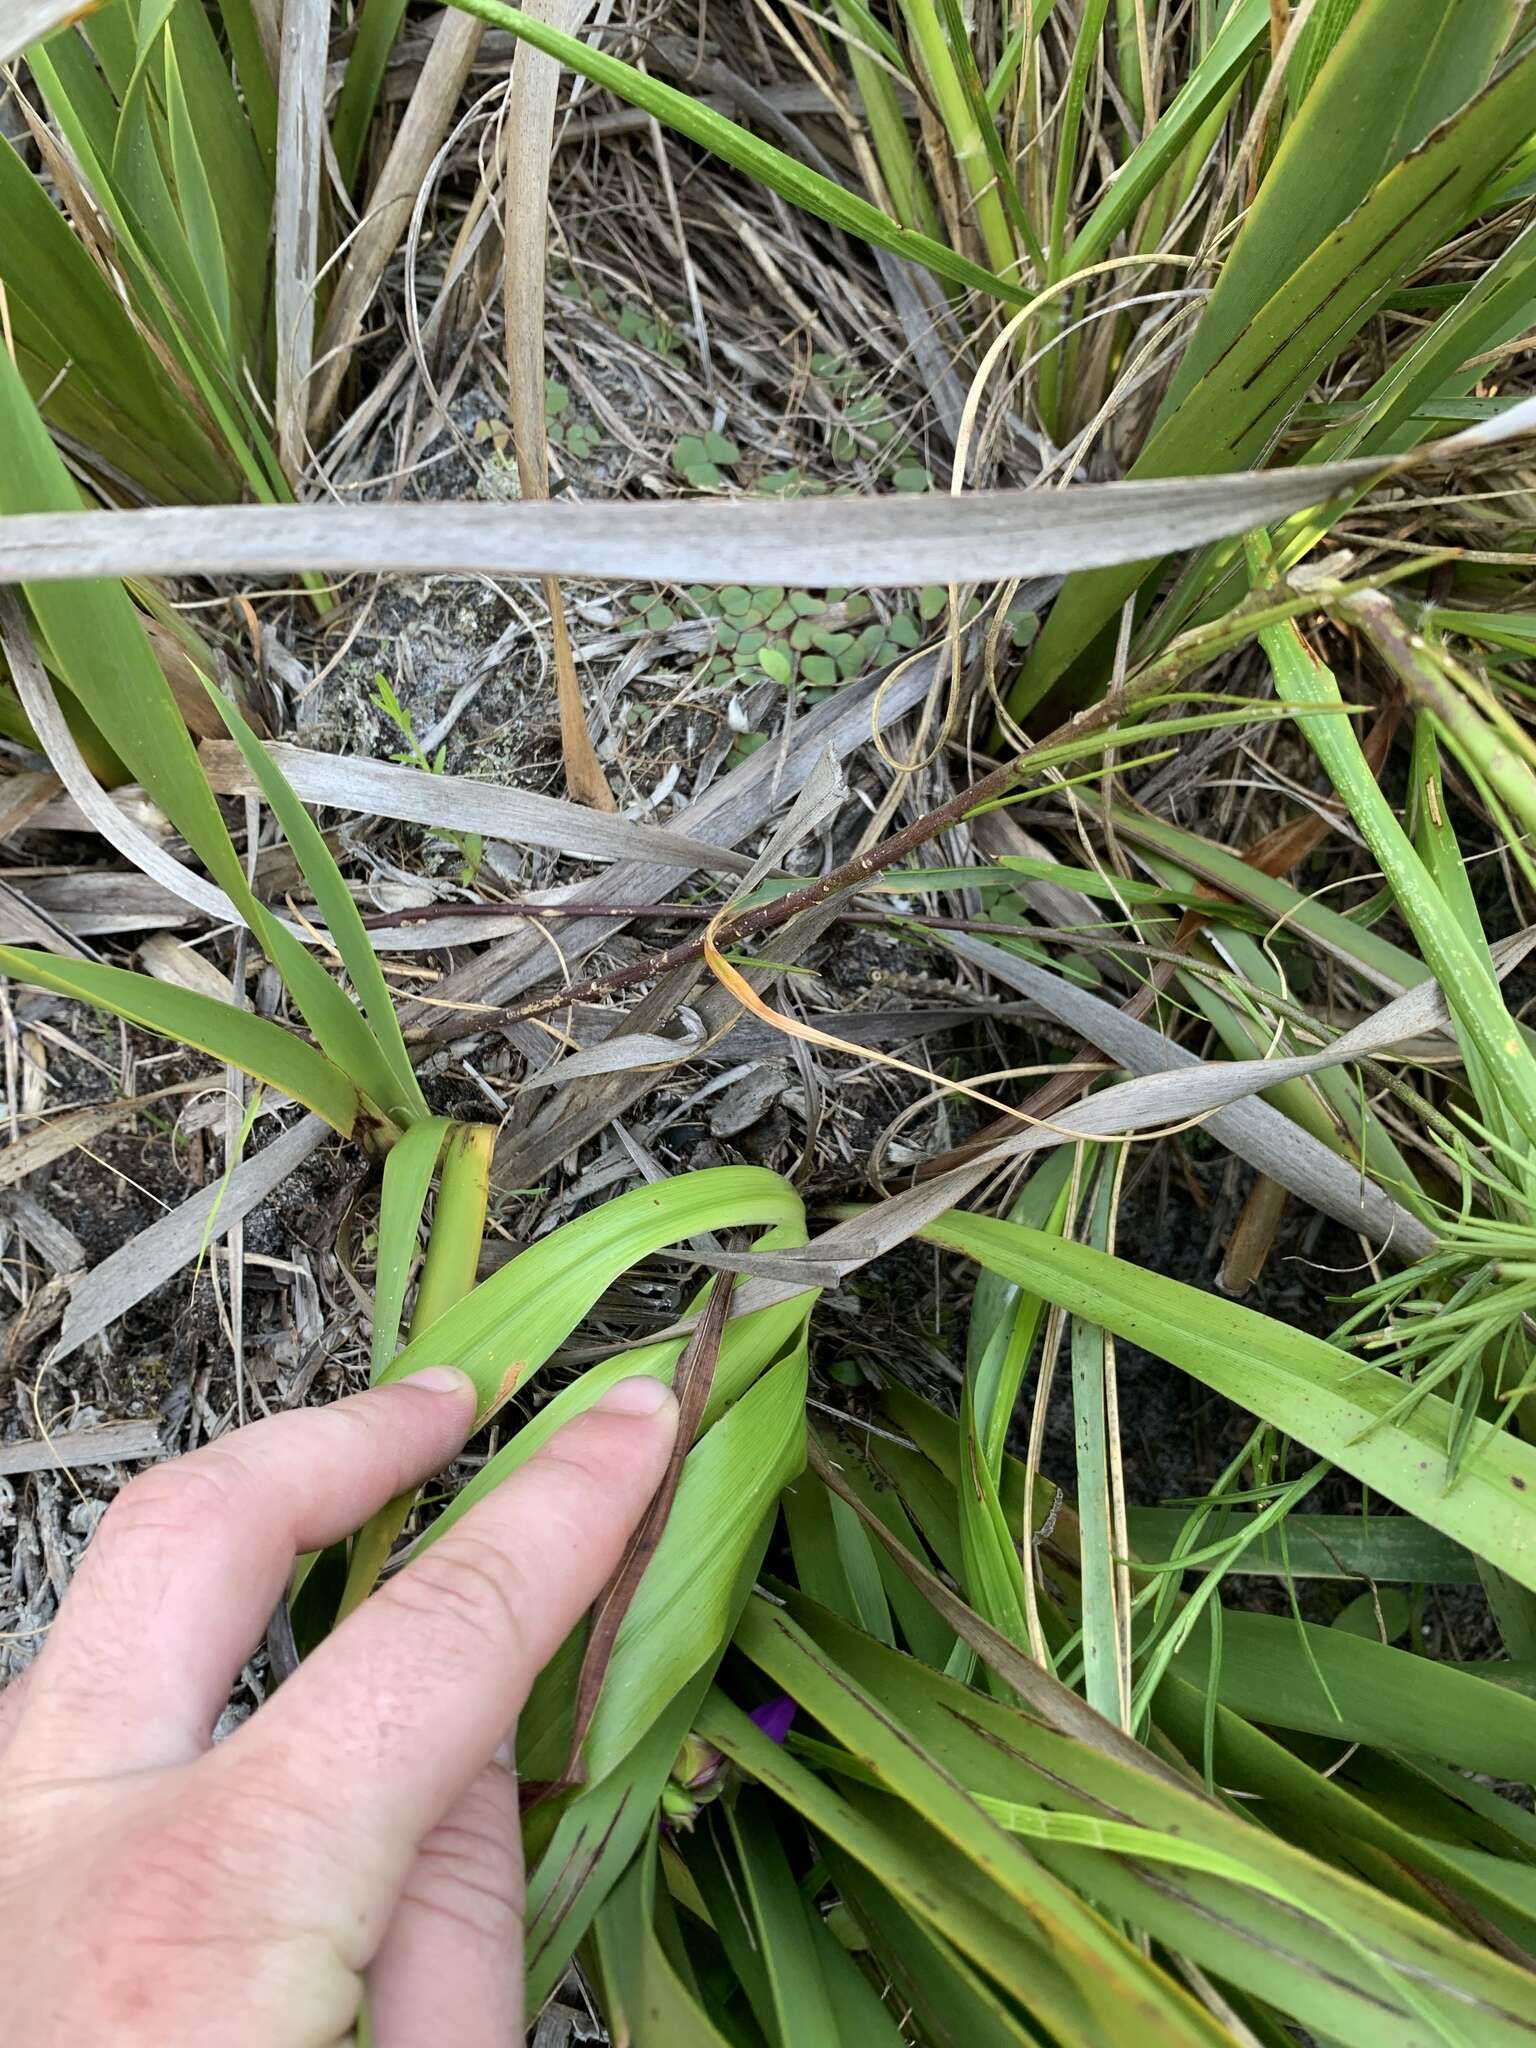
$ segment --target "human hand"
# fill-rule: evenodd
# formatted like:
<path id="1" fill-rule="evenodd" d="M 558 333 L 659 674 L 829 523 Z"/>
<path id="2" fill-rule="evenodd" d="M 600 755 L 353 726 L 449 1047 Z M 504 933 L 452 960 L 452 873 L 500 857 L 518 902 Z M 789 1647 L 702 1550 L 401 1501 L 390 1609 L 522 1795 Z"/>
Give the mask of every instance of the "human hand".
<path id="1" fill-rule="evenodd" d="M 210 1731 L 284 1587 L 296 1555 L 334 1542 L 450 1459 L 474 1422 L 474 1392 L 463 1374 L 434 1369 L 331 1405 L 267 1419 L 131 1481 L 103 1519 L 38 1662 L 0 1697 L 0 1963 L 10 2039 L 19 2048 L 327 2047 L 350 2040 L 366 1977 L 369 2024 L 376 2048 L 490 2048 L 522 2039 L 522 1872 L 516 1780 L 504 1761 L 518 1713 L 539 1671 L 602 1588 L 660 1480 L 677 1426 L 673 1398 L 654 1380 L 623 1381 L 350 1616 L 247 1723 L 213 1749 Z"/>

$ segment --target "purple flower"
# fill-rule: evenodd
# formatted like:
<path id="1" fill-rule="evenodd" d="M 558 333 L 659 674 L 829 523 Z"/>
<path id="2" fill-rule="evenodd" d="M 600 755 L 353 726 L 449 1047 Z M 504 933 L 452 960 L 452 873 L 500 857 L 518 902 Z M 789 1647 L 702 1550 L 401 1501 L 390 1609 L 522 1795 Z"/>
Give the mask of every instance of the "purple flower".
<path id="1" fill-rule="evenodd" d="M 691 1828 L 703 1806 L 720 1795 L 727 1785 L 727 1764 L 721 1753 L 692 1733 L 685 1740 L 661 1797 L 660 1831 L 669 1836 L 676 1827 Z M 774 1744 L 783 1745 L 797 1712 L 796 1702 L 782 1694 L 751 1710 L 750 1719 Z"/>
<path id="2" fill-rule="evenodd" d="M 774 1743 L 782 1746 L 792 1726 L 797 1710 L 796 1703 L 786 1695 L 782 1694 L 750 1711 L 749 1719 Z"/>

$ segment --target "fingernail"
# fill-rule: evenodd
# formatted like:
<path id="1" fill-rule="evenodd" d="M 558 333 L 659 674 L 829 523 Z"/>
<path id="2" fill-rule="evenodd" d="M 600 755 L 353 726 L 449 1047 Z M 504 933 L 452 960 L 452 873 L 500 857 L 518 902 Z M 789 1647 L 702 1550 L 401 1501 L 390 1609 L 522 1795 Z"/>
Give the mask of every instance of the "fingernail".
<path id="1" fill-rule="evenodd" d="M 594 1405 L 594 1412 L 632 1417 L 643 1417 L 656 1414 L 673 1401 L 672 1391 L 664 1382 L 649 1376 L 634 1376 L 620 1381 L 605 1391 Z"/>
<path id="2" fill-rule="evenodd" d="M 458 1369 L 447 1366 L 436 1365 L 421 1369 L 406 1376 L 401 1383 L 433 1393 L 452 1393 L 462 1395 L 465 1390 L 473 1391 L 473 1384 L 468 1375 Z"/>

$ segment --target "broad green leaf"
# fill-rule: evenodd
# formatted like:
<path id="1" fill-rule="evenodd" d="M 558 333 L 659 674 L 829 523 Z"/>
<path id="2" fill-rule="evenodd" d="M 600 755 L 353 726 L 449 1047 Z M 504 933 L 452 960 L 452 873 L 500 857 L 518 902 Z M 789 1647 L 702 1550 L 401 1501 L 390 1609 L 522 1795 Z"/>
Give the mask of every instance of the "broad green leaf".
<path id="1" fill-rule="evenodd" d="M 881 1545 L 872 1545 L 888 1602 L 908 1646 L 921 1660 L 944 1666 L 955 1648 L 955 1637 Z M 842 1475 L 867 1509 L 889 1530 L 903 1547 L 926 1564 L 930 1561 L 903 1504 L 890 1486 L 880 1483 L 858 1458 L 841 1459 Z M 833 1456 L 836 1448 L 821 1438 L 821 1449 Z"/>
<path id="2" fill-rule="evenodd" d="M 11 331 L 23 377 L 53 424 L 84 442 L 159 497 L 195 504 L 233 493 L 239 481 L 144 342 L 127 313 L 37 179 L 28 172 L 8 140 L 0 139 L 0 211 L 7 229 L 0 243 L 0 276 L 6 291 Z"/>
<path id="3" fill-rule="evenodd" d="M 803 1346 L 764 1375 L 690 1451 L 661 1541 L 622 1623 L 582 1751 L 591 1777 L 602 1778 L 619 1766 L 667 1703 L 701 1670 L 719 1662 L 757 1573 L 779 1493 L 803 1464 L 806 1360 Z M 580 1632 L 569 1639 L 539 1679 L 518 1721 L 518 1762 L 525 1778 L 551 1779 L 565 1768 L 574 1678 L 581 1651 Z"/>
<path id="4" fill-rule="evenodd" d="M 451 1127 L 444 1117 L 423 1117 L 408 1129 L 388 1153 L 383 1170 L 370 1345 L 370 1379 L 376 1384 L 396 1352 L 405 1297 L 417 1252 L 420 1223 L 436 1164 Z"/>
<path id="5" fill-rule="evenodd" d="M 814 1477 L 804 1473 L 783 1495 L 782 1506 L 798 1583 L 826 1606 L 890 1642 L 894 1642 L 885 1586 L 869 1541 L 856 1517 Z"/>
<path id="6" fill-rule="evenodd" d="M 895 1811 L 873 1810 L 882 1828 L 907 1838 L 911 1826 L 901 1815 L 923 1816 L 924 1862 L 932 1889 L 942 1889 L 946 1870 L 988 1904 L 986 1912 L 1014 1920 L 1031 1941 L 1045 1940 L 1061 1980 L 1058 1987 L 1038 1968 L 1026 1994 L 1042 2022 L 1093 2038 L 1094 2026 L 1114 2026 L 1113 2014 L 1134 2000 L 1148 2041 L 1198 2041 L 1217 2038 L 1198 2007 L 1065 1888 L 1059 1886 L 992 1821 L 949 1773 L 936 1764 L 908 1726 L 892 1715 L 886 1702 L 829 1661 L 789 1616 L 759 1598 L 747 1603 L 735 1644 L 879 1778 L 893 1796 Z M 844 1797 L 869 1815 L 869 1803 L 850 1790 Z M 1011 1990 L 1023 1991 L 1020 1979 L 1004 1976 Z"/>
<path id="7" fill-rule="evenodd" d="M 525 1903 L 525 1964 L 528 2010 L 535 2011 L 554 1993 L 601 1903 L 634 1854 L 659 1827 L 659 1800 L 713 1672 L 706 1668 L 659 1713 L 615 1771 L 563 1798 L 551 1833 L 548 1824 L 551 1801 L 524 1818 L 524 1839 L 530 1864 Z M 538 1843 L 529 1840 L 535 1829 L 541 1834 Z"/>
<path id="8" fill-rule="evenodd" d="M 802 1907 L 811 1931 L 813 1949 L 819 1960 L 832 2016 L 831 2039 L 839 2043 L 858 2043 L 860 2048 L 902 2048 L 908 2036 L 899 2027 L 900 2016 L 893 2001 L 888 2005 L 813 1904 L 807 1903 Z M 981 2048 L 981 2043 L 973 2039 L 968 2048 Z"/>
<path id="9" fill-rule="evenodd" d="M 276 140 L 276 89 L 263 47 L 252 0 L 219 0 L 219 10 L 234 58 L 239 85 L 263 173 L 270 180 L 274 172 Z"/>
<path id="10" fill-rule="evenodd" d="M 1402 1382 L 1324 1341 L 1231 1302 L 1077 1244 L 1063 1243 L 1008 1223 L 955 1211 L 922 1230 L 923 1237 L 963 1253 L 1164 1358 L 1351 1473 L 1381 1495 L 1528 1586 L 1536 1583 L 1536 1450 L 1485 1423 L 1476 1425 L 1454 1486 L 1446 1458 L 1450 1416 L 1446 1402 L 1432 1394 L 1390 1423 L 1381 1419 L 1402 1400 Z"/>
<path id="11" fill-rule="evenodd" d="M 428 1363 L 448 1358 L 476 1382 L 482 1421 L 499 1407 L 548 1357 L 619 1275 L 650 1254 L 707 1230 L 804 1221 L 799 1197 L 781 1177 L 759 1167 L 722 1167 L 702 1170 L 628 1192 L 539 1240 L 483 1282 L 434 1326 L 430 1343 L 416 1339 L 401 1351 L 383 1377 L 400 1378 Z M 637 1370 L 632 1353 L 617 1377 Z"/>
<path id="12" fill-rule="evenodd" d="M 1254 1722 L 1383 1748 L 1424 1754 L 1495 1777 L 1520 1780 L 1536 1775 L 1536 1701 L 1491 1679 L 1508 1666 L 1454 1666 L 1349 1633 L 1277 1616 L 1230 1609 L 1223 1617 L 1219 1686 L 1223 1702 Z M 1204 1632 L 1197 1630 L 1172 1666 L 1193 1685 L 1205 1682 L 1211 1660 Z M 1298 1635 L 1305 1632 L 1307 1654 L 1299 1654 Z"/>
<path id="13" fill-rule="evenodd" d="M 885 2038 L 895 2048 L 901 2037 L 872 1991 L 833 1940 L 823 1951 L 816 1942 L 812 1921 L 821 1918 L 804 1901 L 774 1823 L 772 1801 L 750 1786 L 706 1813 L 704 1820 L 724 1858 L 727 1839 L 732 1853 L 727 1898 L 737 1906 L 737 1923 L 759 1965 L 761 1991 L 753 2006 L 766 2036 L 783 2048 L 799 2048 L 799 2044 Z M 827 1975 L 832 1971 L 849 1979 L 848 2002 L 856 2001 L 854 1986 L 862 1987 L 867 2003 L 858 2003 L 859 2019 L 872 2029 L 855 2037 L 842 2032 Z M 727 1924 L 717 1921 L 724 1939 Z"/>
<path id="14" fill-rule="evenodd" d="M 55 668 L 137 780 L 194 847 L 217 882 L 237 902 L 249 895 L 244 874 L 175 702 L 145 638 L 142 625 L 121 583 L 98 581 L 27 589 L 28 602 L 47 641 Z M 0 349 L 0 431 L 6 447 L 6 463 L 0 467 L 0 507 L 7 511 L 78 511 L 81 496 L 54 448 L 13 365 Z"/>
<path id="15" fill-rule="evenodd" d="M 594 1922 L 591 1947 L 604 1992 L 603 2004 L 617 2038 L 642 2048 L 732 2048 L 725 2038 L 716 2030 L 664 1952 L 654 1927 L 657 1853 L 654 1843 L 645 1846 L 606 1900 Z"/>
<path id="16" fill-rule="evenodd" d="M 1439 1902 L 1411 1873 L 1420 1872 L 1495 1917 L 1514 1941 L 1530 1950 L 1536 1942 L 1536 1922 L 1501 1915 L 1498 1895 L 1450 1861 L 1444 1851 L 1456 1839 L 1455 1808 L 1429 1781 L 1419 1781 L 1400 1816 L 1387 1812 L 1354 1780 L 1359 1766 L 1375 1767 L 1363 1754 L 1352 1760 L 1348 1773 L 1326 1774 L 1222 1704 L 1208 1715 L 1205 1672 L 1195 1684 L 1171 1672 L 1158 1690 L 1156 1722 L 1197 1768 L 1204 1769 L 1208 1728 L 1214 1779 L 1239 1799 L 1238 1812 L 1262 1814 L 1266 1823 L 1296 1846 L 1340 1864 L 1352 1875 L 1368 1874 L 1378 1890 L 1419 1911 L 1434 1911 Z M 1521 1812 L 1504 1799 L 1498 1804 L 1516 1818 Z"/>
<path id="17" fill-rule="evenodd" d="M 269 229 L 274 191 L 246 105 L 236 93 L 226 54 L 221 50 L 205 10 L 178 2 L 171 11 L 165 42 L 167 70 L 173 62 L 192 123 L 211 214 L 231 288 L 232 338 L 237 358 L 257 365 L 264 351 Z"/>
<path id="18" fill-rule="evenodd" d="M 172 1041 L 192 1046 L 257 1078 L 305 1105 L 343 1134 L 360 1140 L 379 1126 L 379 1120 L 350 1077 L 304 1041 L 277 1024 L 236 1007 L 132 971 L 7 946 L 0 948 L 0 972 L 32 985 L 83 1000 Z"/>
<path id="19" fill-rule="evenodd" d="M 1517 11 L 1511 0 L 1363 0 L 1285 134 L 1222 268 L 1195 335 L 1168 390 L 1167 409 L 1178 407 L 1239 337 L 1274 293 L 1428 133 L 1484 88 Z"/>
<path id="20" fill-rule="evenodd" d="M 1036 2048 L 1039 2035 L 1022 2021 L 1003 1993 L 995 1989 L 935 1928 L 904 1907 L 870 1870 L 823 1835 L 817 1843 L 838 1890 L 870 1942 L 879 1965 L 939 2048 Z"/>
<path id="21" fill-rule="evenodd" d="M 163 45 L 163 78 L 171 159 L 188 250 L 207 292 L 220 337 L 223 361 L 232 365 L 238 358 L 232 282 L 226 260 L 224 241 L 202 153 L 199 133 L 188 105 L 173 42 L 167 36 Z M 209 123 L 208 134 L 216 133 L 217 123 Z"/>
<path id="22" fill-rule="evenodd" d="M 791 1608 L 841 1682 L 876 1697 L 892 1724 L 922 1731 L 933 1765 L 961 1782 L 991 1816 L 1009 1804 L 1035 1809 L 1026 1826 L 1046 1864 L 1132 1924 L 1273 2003 L 1289 2017 L 1341 2040 L 1357 2039 L 1368 2014 L 1390 2000 L 1405 2041 L 1473 2040 L 1458 2025 L 1470 2002 L 1485 2010 L 1491 2038 L 1513 2041 L 1531 2006 L 1522 1971 L 1283 1842 L 1162 1772 L 1106 1757 L 995 1700 L 980 1700 L 944 1676 L 886 1649 L 799 1600 Z M 886 1776 L 865 1745 L 849 1742 L 846 1760 L 819 1743 L 804 1746 L 854 1780 Z M 1139 1868 L 1130 1845 L 1141 1828 L 1163 1837 L 1148 1862 L 1186 1862 L 1179 1880 Z M 1093 1837 L 1108 1821 L 1131 1831 L 1099 1838 L 1109 1855 L 1096 1860 L 1069 1839 Z"/>
<path id="23" fill-rule="evenodd" d="M 856 1788 L 835 1788 L 764 1735 L 741 1710 L 716 1689 L 707 1697 L 696 1724 L 701 1734 L 799 1814 L 815 1832 L 853 1856 L 916 1919 L 953 1944 L 963 1957 L 1015 1994 L 1063 2038 L 1084 2048 L 1098 2037 L 1093 1998 L 1068 1967 L 1079 1958 L 1072 1944 L 1058 1943 L 1055 1917 L 1017 1908 L 1009 1889 L 989 1881 L 985 1865 L 957 1857 L 965 1874 L 961 1883 L 940 1881 L 934 1858 L 950 1845 L 930 1827 L 917 1834 L 917 1816 L 893 1799 L 881 1805 L 849 1796 Z M 964 1831 L 982 1859 L 995 1846 L 1004 1864 L 1030 1890 L 1061 1901 L 1062 1911 L 1080 1924 L 1088 1919 L 1084 1908 L 1032 1866 L 970 1799 L 927 1766 L 950 1813 L 966 1815 Z M 893 1725 L 887 1741 L 906 1749 L 909 1738 Z M 1147 2025 L 1148 2039 L 1164 2038 L 1162 2029 Z M 761 1602 L 751 1602 L 748 1611 L 756 1625 Z M 837 1673 L 828 1673 L 827 1685 L 839 1685 Z M 1186 2039 L 1220 2038 L 1196 2032 Z"/>
<path id="24" fill-rule="evenodd" d="M 1245 1575 L 1343 1580 L 1362 1579 L 1445 1585 L 1475 1585 L 1479 1578 L 1473 1555 L 1410 1516 L 1373 1512 L 1369 1514 L 1311 1515 L 1292 1513 L 1285 1519 L 1283 1547 L 1277 1533 L 1260 1536 L 1243 1548 L 1237 1569 Z M 1131 1546 L 1139 1562 L 1154 1563 L 1170 1556 L 1175 1541 L 1189 1521 L 1186 1509 L 1132 1506 L 1128 1514 Z M 1228 1510 L 1219 1523 L 1222 1538 L 1234 1540 L 1256 1519 L 1250 1511 Z"/>

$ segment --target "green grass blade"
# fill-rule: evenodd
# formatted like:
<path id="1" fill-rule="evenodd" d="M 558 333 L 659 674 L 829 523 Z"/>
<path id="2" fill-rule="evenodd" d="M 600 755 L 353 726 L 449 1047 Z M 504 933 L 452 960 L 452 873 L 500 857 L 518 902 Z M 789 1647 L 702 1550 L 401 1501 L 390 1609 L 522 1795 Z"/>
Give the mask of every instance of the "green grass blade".
<path id="1" fill-rule="evenodd" d="M 1276 1738 L 1260 1731 L 1224 1705 L 1211 1718 L 1213 1780 L 1242 1798 L 1242 1811 L 1258 1805 L 1293 1845 L 1329 1856 L 1346 1844 L 1348 1865 L 1358 1872 L 1371 1872 L 1382 1894 L 1421 1913 L 1432 1904 L 1411 1873 L 1421 1872 L 1480 1909 L 1498 1911 L 1498 1895 L 1447 1857 L 1445 1849 L 1465 1834 L 1466 1813 L 1423 1775 L 1394 1816 L 1372 1801 L 1356 1773 L 1375 1773 L 1378 1761 L 1363 1753 L 1350 1763 L 1351 1783 L 1342 1772 L 1324 1776 Z M 1200 1769 L 1205 1765 L 1208 1672 L 1194 1684 L 1171 1672 L 1158 1690 L 1156 1725 Z M 1501 1921 L 1516 1943 L 1536 1953 L 1536 1922 Z M 1490 1793 L 1503 1812 L 1522 1819 L 1521 1810 Z M 1484 1847 L 1499 1839 L 1507 1850 L 1515 1846 L 1490 1829 Z"/>
<path id="2" fill-rule="evenodd" d="M 407 0 L 363 0 L 332 125 L 332 142 L 344 186 L 350 191 L 355 185 L 387 65 L 405 15 Z"/>
<path id="3" fill-rule="evenodd" d="M 216 881 L 237 902 L 249 896 L 244 874 L 175 702 L 145 638 L 139 619 L 121 584 L 89 581 L 50 589 L 27 586 L 28 602 L 48 644 L 53 666 L 123 762 L 198 853 Z M 80 495 L 54 448 L 15 367 L 0 350 L 0 435 L 6 447 L 6 463 L 0 467 L 0 509 L 78 511 Z"/>
<path id="4" fill-rule="evenodd" d="M 926 236 L 905 228 L 877 207 L 810 169 L 694 98 L 500 0 L 451 0 L 456 7 L 514 35 L 644 111 L 807 212 L 855 236 L 918 263 L 952 283 L 1016 304 L 1025 302 L 1026 292 Z"/>
<path id="5" fill-rule="evenodd" d="M 437 1161 L 451 1126 L 446 1118 L 425 1116 L 409 1128 L 386 1156 L 383 1173 L 370 1345 L 370 1379 L 377 1384 L 396 1351 L 406 1293 L 417 1254 L 420 1223 Z"/>
<path id="6" fill-rule="evenodd" d="M 0 947 L 0 972 L 28 984 L 85 1001 L 170 1040 L 192 1046 L 268 1084 L 305 1105 L 343 1134 L 362 1139 L 379 1121 L 351 1078 L 307 1043 L 273 1022 L 219 1001 L 131 971 L 9 946 Z"/>
<path id="7" fill-rule="evenodd" d="M 208 692 L 274 814 L 312 892 L 357 995 L 381 1057 L 393 1083 L 389 1098 L 390 1109 L 412 1118 L 425 1114 L 426 1105 L 406 1048 L 392 995 L 355 901 L 318 827 L 232 700 L 211 685 Z"/>
<path id="8" fill-rule="evenodd" d="M 171 820 L 252 928 L 323 1049 L 388 1116 L 424 1108 L 407 1060 L 403 1074 L 384 1052 L 356 1008 L 299 941 L 253 895 L 175 699 L 145 635 L 142 620 L 121 583 L 100 580 L 24 587 L 54 670 L 130 772 Z M 0 430 L 8 457 L 0 472 L 0 510 L 78 509 L 78 493 L 40 420 L 16 368 L 0 350 Z M 313 861 L 314 829 L 295 799 L 288 815 L 302 819 Z M 361 964 L 356 908 L 350 907 L 352 949 Z M 332 863 L 329 893 L 346 893 Z M 338 899 L 335 906 L 345 932 L 347 911 Z M 388 1025 L 398 1043 L 398 1028 L 389 1009 Z"/>
<path id="9" fill-rule="evenodd" d="M 1493 1108 L 1506 1112 L 1529 1143 L 1536 1144 L 1536 1059 L 1509 1014 L 1483 944 L 1469 938 L 1410 841 L 1369 766 L 1348 720 L 1307 719 L 1303 730 L 1379 865 L 1453 1013 L 1459 1041 L 1483 1068 L 1495 1101 L 1479 1090 L 1485 1115 Z M 1280 696 L 1287 702 L 1338 706 L 1343 700 L 1332 673 L 1315 657 L 1294 624 L 1264 630 L 1259 637 L 1271 662 Z"/>
<path id="10" fill-rule="evenodd" d="M 759 1167 L 721 1167 L 683 1175 L 620 1196 L 535 1243 L 486 1280 L 435 1324 L 430 1340 L 413 1340 L 397 1357 L 384 1377 L 396 1379 L 430 1362 L 449 1359 L 476 1382 L 483 1421 L 543 1363 L 617 1277 L 642 1258 L 705 1230 L 804 1222 L 800 1199 L 781 1177 Z M 638 1369 L 631 1353 L 626 1371 Z"/>
<path id="11" fill-rule="evenodd" d="M 1388 1424 L 1382 1418 L 1402 1403 L 1402 1381 L 1303 1331 L 1079 1244 L 1063 1243 L 1005 1222 L 955 1211 L 922 1231 L 924 1237 L 970 1256 L 1166 1359 L 1337 1464 L 1400 1507 L 1527 1585 L 1536 1585 L 1536 1450 L 1479 1421 L 1453 1487 L 1447 1455 L 1449 1404 L 1431 1394 Z"/>
<path id="12" fill-rule="evenodd" d="M 949 1943 L 974 1967 L 1025 2001 L 1026 2008 L 1066 2040 L 1082 2044 L 1101 2038 L 1093 1999 L 1071 1969 L 1081 1958 L 1075 1944 L 1057 1940 L 1056 1915 L 1014 1909 L 1007 1888 L 987 1881 L 987 1872 L 975 1865 L 950 1878 L 953 1844 L 894 1800 L 857 1799 L 857 1787 L 835 1788 L 767 1737 L 725 1696 L 716 1690 L 707 1697 L 696 1724 L 699 1733 L 803 1818 L 817 1836 L 835 1844 L 858 1862 L 916 1921 Z M 1080 1904 L 1036 1870 L 962 1791 L 928 1765 L 949 1818 L 964 1813 L 966 1838 L 981 1857 L 994 1845 L 998 1856 L 1029 1890 L 1061 1901 L 1063 1912 L 1080 1924 L 1088 1918 Z M 905 1731 L 892 1724 L 881 1747 L 909 1745 Z M 762 1628 L 759 1600 L 748 1604 L 755 1643 Z M 834 1668 L 825 1671 L 827 1689 L 843 1683 Z M 1162 2029 L 1147 2024 L 1149 2040 L 1164 2038 Z M 792 1682 L 798 1685 L 801 1665 L 797 1658 Z M 782 1621 L 776 1633 L 788 1632 L 792 1625 Z"/>
<path id="13" fill-rule="evenodd" d="M 1163 853 L 1191 879 L 1207 882 L 1254 908 L 1273 923 L 1298 931 L 1325 951 L 1349 965 L 1390 995 L 1400 994 L 1428 978 L 1428 970 L 1419 958 L 1370 929 L 1302 893 L 1285 880 L 1270 877 L 1232 852 L 1167 821 L 1119 807 L 1112 814 L 1115 835 Z M 1222 907 L 1213 904 L 1210 914 L 1220 919 Z"/>
<path id="14" fill-rule="evenodd" d="M 1111 1428 L 1107 1397 L 1107 1342 L 1103 1328 L 1090 1318 L 1072 1319 L 1070 1346 L 1080 1551 L 1081 1616 L 1080 1620 L 1085 1698 L 1107 1720 L 1129 1727 L 1128 1677 L 1118 1590 L 1120 1542 L 1116 1540 L 1111 1471 Z M 1088 1227 L 1088 1241 L 1101 1251 L 1106 1248 L 1113 1215 L 1117 1150 L 1106 1151 Z"/>
<path id="15" fill-rule="evenodd" d="M 1176 474 L 1210 474 L 1240 468 L 1257 459 L 1319 373 L 1357 331 L 1388 290 L 1475 216 L 1487 183 L 1529 136 L 1531 96 L 1536 89 L 1536 49 L 1510 65 L 1483 94 L 1442 126 L 1374 186 L 1359 207 L 1288 277 L 1270 281 L 1274 288 L 1182 402 L 1167 408 L 1128 475 L 1133 479 Z M 1148 562 L 1074 576 L 1057 599 L 1008 704 L 1020 719 L 1047 696 L 1093 644 L 1156 564 Z M 1066 692 L 1074 698 L 1095 692 L 1102 678 L 1095 661 L 1085 661 Z"/>
<path id="16" fill-rule="evenodd" d="M 264 174 L 270 180 L 275 167 L 277 101 L 275 84 L 263 47 L 252 0 L 219 0 L 219 11 L 234 59 L 242 98 Z"/>

